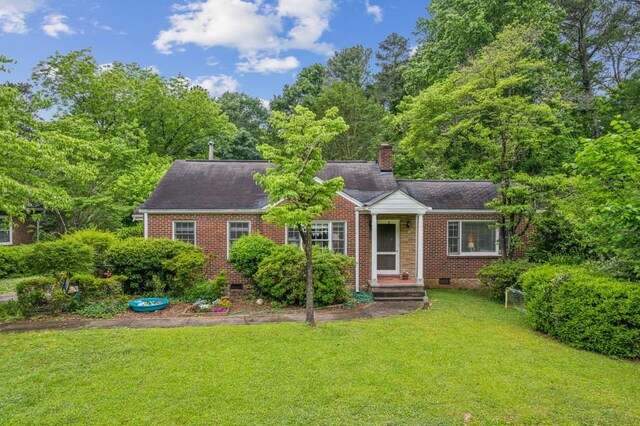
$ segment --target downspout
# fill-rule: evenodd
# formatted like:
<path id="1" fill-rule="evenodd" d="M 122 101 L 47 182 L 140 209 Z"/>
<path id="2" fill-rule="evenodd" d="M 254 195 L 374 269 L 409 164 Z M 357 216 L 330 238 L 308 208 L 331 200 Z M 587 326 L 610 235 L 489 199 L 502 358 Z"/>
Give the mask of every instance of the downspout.
<path id="1" fill-rule="evenodd" d="M 359 218 L 360 214 L 358 210 L 355 210 L 355 256 L 356 260 L 355 269 L 355 291 L 358 292 L 360 291 L 359 284 L 359 263 L 360 259 L 359 252 Z"/>
<path id="2" fill-rule="evenodd" d="M 144 230 L 143 235 L 146 240 L 148 237 L 148 213 L 144 212 L 146 213 L 143 213 L 143 228 Z"/>

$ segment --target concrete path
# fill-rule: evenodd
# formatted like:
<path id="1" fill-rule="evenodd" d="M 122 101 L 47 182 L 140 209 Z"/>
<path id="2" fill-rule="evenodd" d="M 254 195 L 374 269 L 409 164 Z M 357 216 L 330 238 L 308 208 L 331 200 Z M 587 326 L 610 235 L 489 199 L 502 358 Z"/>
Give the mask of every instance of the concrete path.
<path id="1" fill-rule="evenodd" d="M 110 319 L 88 319 L 49 321 L 22 321 L 0 324 L 0 332 L 12 332 L 46 330 L 66 330 L 88 328 L 156 328 L 228 325 L 242 325 L 287 322 L 304 322 L 305 316 L 304 312 L 296 312 L 287 314 L 251 316 L 203 317 L 146 318 Z M 330 312 L 316 311 L 316 322 L 326 322 L 359 319 L 377 318 L 410 313 L 423 307 L 423 302 L 404 301 L 402 302 L 375 302 L 360 308 Z"/>
<path id="2" fill-rule="evenodd" d="M 0 303 L 5 302 L 7 302 L 17 300 L 17 293 L 13 292 L 6 292 L 8 293 L 4 293 L 0 294 Z"/>

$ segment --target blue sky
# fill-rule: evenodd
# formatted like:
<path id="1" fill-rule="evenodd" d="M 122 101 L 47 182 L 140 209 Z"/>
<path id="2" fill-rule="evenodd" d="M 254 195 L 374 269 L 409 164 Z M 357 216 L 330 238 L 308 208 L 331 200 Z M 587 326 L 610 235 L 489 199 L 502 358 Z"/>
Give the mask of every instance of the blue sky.
<path id="1" fill-rule="evenodd" d="M 57 51 L 63 52 L 90 47 L 98 61 L 106 64 L 114 61 L 133 62 L 152 67 L 165 77 L 182 74 L 209 90 L 214 97 L 227 90 L 241 91 L 266 100 L 280 92 L 284 84 L 293 82 L 301 67 L 326 60 L 333 51 L 358 44 L 373 48 L 393 31 L 413 39 L 412 32 L 418 17 L 426 16 L 427 1 L 405 0 L 145 0 L 0 0 L 0 53 L 18 61 L 11 74 L 5 78 L 11 81 L 25 81 L 36 63 Z"/>

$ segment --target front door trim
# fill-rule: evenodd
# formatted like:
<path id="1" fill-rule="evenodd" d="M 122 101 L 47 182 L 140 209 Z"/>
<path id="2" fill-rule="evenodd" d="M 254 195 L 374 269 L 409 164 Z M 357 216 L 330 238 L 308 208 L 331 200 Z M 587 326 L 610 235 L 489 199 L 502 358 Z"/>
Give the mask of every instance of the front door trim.
<path id="1" fill-rule="evenodd" d="M 376 256 L 380 254 L 383 255 L 395 255 L 395 270 L 382 270 L 378 269 L 377 272 L 378 275 L 398 275 L 400 272 L 400 220 L 378 220 L 376 225 L 383 224 L 395 224 L 395 238 L 396 248 L 395 252 L 378 252 L 377 247 L 377 243 L 375 248 Z"/>

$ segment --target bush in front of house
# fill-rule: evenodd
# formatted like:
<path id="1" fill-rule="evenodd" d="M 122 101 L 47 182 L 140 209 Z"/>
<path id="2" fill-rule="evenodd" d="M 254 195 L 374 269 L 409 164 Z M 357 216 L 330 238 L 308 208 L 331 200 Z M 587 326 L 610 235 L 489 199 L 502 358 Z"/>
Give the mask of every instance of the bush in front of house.
<path id="1" fill-rule="evenodd" d="M 44 242 L 40 242 L 33 245 L 27 257 L 27 265 L 32 273 L 51 275 L 58 278 L 62 275 L 66 275 L 70 276 L 77 273 L 91 273 L 94 269 L 94 250 L 89 246 L 73 239 L 61 239 L 56 241 Z"/>
<path id="2" fill-rule="evenodd" d="M 489 290 L 492 298 L 504 300 L 505 289 L 509 288 L 520 288 L 518 281 L 521 275 L 532 267 L 530 263 L 524 260 L 501 260 L 483 267 L 476 273 L 482 285 Z"/>
<path id="3" fill-rule="evenodd" d="M 17 284 L 16 289 L 18 300 L 18 306 L 25 316 L 30 316 L 37 313 L 53 311 L 52 304 L 54 297 L 54 292 L 60 291 L 56 279 L 52 277 L 37 277 L 23 280 Z M 59 303 L 59 295 L 56 293 L 56 303 Z"/>
<path id="4" fill-rule="evenodd" d="M 147 239 L 134 237 L 119 241 L 113 244 L 106 253 L 106 260 L 109 265 L 111 272 L 117 275 L 123 275 L 127 277 L 125 284 L 125 292 L 129 294 L 136 294 L 161 290 L 156 288 L 158 280 L 164 284 L 166 274 L 164 262 L 182 253 L 202 253 L 201 249 L 188 243 L 164 239 L 151 238 Z"/>
<path id="5" fill-rule="evenodd" d="M 17 246 L 0 246 L 0 279 L 9 278 L 20 277 L 28 274 L 27 257 L 31 249 L 31 245 L 19 245 Z"/>
<path id="6" fill-rule="evenodd" d="M 229 261 L 234 267 L 238 271 L 248 278 L 252 278 L 257 273 L 259 265 L 265 257 L 269 256 L 277 246 L 273 240 L 259 234 L 252 234 L 243 236 L 234 242 L 231 247 L 229 253 Z"/>
<path id="7" fill-rule="evenodd" d="M 201 300 L 213 301 L 221 297 L 225 288 L 229 287 L 229 282 L 226 275 L 226 271 L 221 270 L 214 280 L 206 280 L 196 283 L 191 289 L 187 295 L 186 300 L 192 303 Z"/>
<path id="8" fill-rule="evenodd" d="M 95 265 L 99 268 L 104 269 L 106 258 L 106 251 L 117 241 L 116 237 L 113 233 L 99 230 L 92 228 L 81 230 L 72 233 L 63 235 L 61 240 L 75 241 L 90 246 L 94 252 L 94 259 Z"/>
<path id="9" fill-rule="evenodd" d="M 77 274 L 71 278 L 70 285 L 77 288 L 80 300 L 84 302 L 115 298 L 122 296 L 124 292 L 124 284 L 127 277 L 120 275 L 114 275 L 107 278 L 99 278 L 89 274 Z"/>
<path id="10" fill-rule="evenodd" d="M 288 305 L 304 305 L 306 298 L 305 255 L 298 247 L 287 245 L 276 247 L 271 254 L 263 259 L 254 278 L 254 286 L 257 293 L 274 301 Z M 343 302 L 348 299 L 349 294 L 346 286 L 350 268 L 353 264 L 353 260 L 344 255 L 314 247 L 313 253 L 314 275 L 314 299 L 318 306 L 325 306 Z"/>
<path id="11" fill-rule="evenodd" d="M 124 239 L 132 237 L 144 237 L 144 228 L 142 222 L 137 222 L 132 225 L 119 228 L 115 232 L 116 237 L 120 239 Z"/>
<path id="12" fill-rule="evenodd" d="M 187 294 L 196 283 L 204 279 L 204 267 L 206 262 L 206 258 L 202 251 L 189 251 L 178 254 L 171 258 L 164 261 L 162 265 L 165 273 L 165 281 L 168 287 L 164 290 L 176 295 L 182 295 Z"/>
<path id="13" fill-rule="evenodd" d="M 578 348 L 594 351 L 613 356 L 636 359 L 640 359 L 640 284 L 628 281 L 622 281 L 575 266 L 551 266 L 547 265 L 532 269 L 523 274 L 520 281 L 523 289 L 526 293 L 527 314 L 534 328 Z"/>

